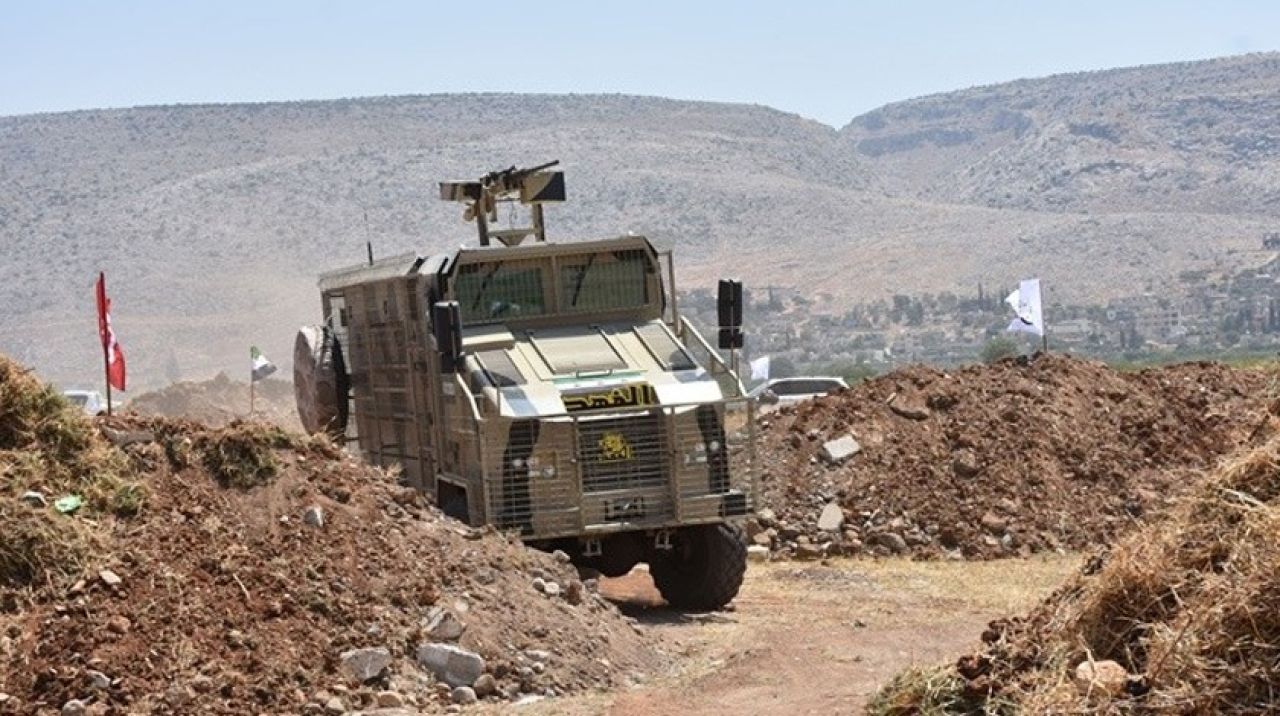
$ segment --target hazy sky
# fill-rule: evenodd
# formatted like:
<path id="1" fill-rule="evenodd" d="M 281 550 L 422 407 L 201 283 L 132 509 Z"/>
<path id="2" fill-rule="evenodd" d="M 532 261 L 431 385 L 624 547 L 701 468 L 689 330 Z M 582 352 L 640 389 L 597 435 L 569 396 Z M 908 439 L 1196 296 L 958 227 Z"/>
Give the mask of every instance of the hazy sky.
<path id="1" fill-rule="evenodd" d="M 282 100 L 461 91 L 617 92 L 765 104 L 839 126 L 860 113 L 887 102 L 935 92 L 1029 76 L 1280 49 L 1280 2 L 1188 2 L 1158 1 L 994 2 L 977 0 L 856 2 L 713 2 L 645 0 L 583 2 L 471 0 L 328 3 L 312 0 L 97 2 L 0 0 L 0 115 L 145 104 Z"/>

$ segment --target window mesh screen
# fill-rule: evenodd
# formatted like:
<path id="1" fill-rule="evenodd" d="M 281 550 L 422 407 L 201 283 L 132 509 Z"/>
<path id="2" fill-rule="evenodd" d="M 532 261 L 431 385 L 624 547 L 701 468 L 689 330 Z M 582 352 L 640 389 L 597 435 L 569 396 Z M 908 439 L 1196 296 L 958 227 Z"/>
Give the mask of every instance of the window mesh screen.
<path id="1" fill-rule="evenodd" d="M 627 250 L 593 255 L 573 259 L 559 267 L 559 282 L 561 311 L 568 312 L 632 308 L 646 304 L 648 293 L 647 272 L 648 260 L 644 250 Z"/>
<path id="2" fill-rule="evenodd" d="M 470 324 L 501 321 L 523 317 L 542 315 L 546 311 L 543 287 L 542 269 L 540 264 L 532 262 L 497 262 L 489 264 L 469 264 L 460 267 L 456 278 L 455 291 L 464 323 Z"/>

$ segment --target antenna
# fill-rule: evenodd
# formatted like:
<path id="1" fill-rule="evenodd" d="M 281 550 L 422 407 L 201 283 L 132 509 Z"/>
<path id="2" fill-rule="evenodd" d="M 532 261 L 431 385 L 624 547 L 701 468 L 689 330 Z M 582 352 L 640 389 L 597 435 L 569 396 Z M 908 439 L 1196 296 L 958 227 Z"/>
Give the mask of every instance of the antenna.
<path id="1" fill-rule="evenodd" d="M 372 266 L 374 262 L 373 252 L 371 238 L 369 228 L 367 208 L 363 206 L 362 207 L 363 218 L 366 237 L 367 261 L 370 266 Z"/>

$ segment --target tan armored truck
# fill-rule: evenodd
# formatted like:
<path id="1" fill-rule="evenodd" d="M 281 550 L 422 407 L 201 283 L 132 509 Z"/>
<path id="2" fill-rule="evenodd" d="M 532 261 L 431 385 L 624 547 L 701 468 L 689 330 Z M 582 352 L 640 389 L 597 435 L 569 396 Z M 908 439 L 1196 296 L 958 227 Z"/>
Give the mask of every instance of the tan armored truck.
<path id="1" fill-rule="evenodd" d="M 477 223 L 480 246 L 431 257 L 405 255 L 327 273 L 320 278 L 324 324 L 300 330 L 294 351 L 299 414 L 308 429 L 344 437 L 372 463 L 400 468 L 405 482 L 432 494 L 445 512 L 472 525 L 493 525 L 539 548 L 564 550 L 577 565 L 615 577 L 646 561 L 660 593 L 675 607 L 717 609 L 736 596 L 745 570 L 746 547 L 739 521 L 753 508 L 755 472 L 752 408 L 733 366 L 741 340 L 742 292 L 737 282 L 721 281 L 719 346 L 730 355 L 726 361 L 677 310 L 670 252 L 659 253 L 647 239 L 637 235 L 561 244 L 546 241 L 542 205 L 564 200 L 564 175 L 551 164 L 527 170 L 507 169 L 474 181 L 441 183 L 441 198 L 465 203 L 465 218 Z M 499 204 L 527 206 L 531 227 L 493 229 Z"/>

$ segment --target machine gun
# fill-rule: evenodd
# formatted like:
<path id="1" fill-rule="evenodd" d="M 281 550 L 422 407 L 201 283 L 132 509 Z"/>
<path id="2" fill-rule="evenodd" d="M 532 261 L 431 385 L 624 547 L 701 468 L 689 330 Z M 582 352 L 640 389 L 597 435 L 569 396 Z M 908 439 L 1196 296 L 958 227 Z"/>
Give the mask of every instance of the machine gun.
<path id="1" fill-rule="evenodd" d="M 529 168 L 518 168 L 514 166 L 486 174 L 477 181 L 440 182 L 440 199 L 448 201 L 460 201 L 467 205 L 463 217 L 466 221 L 476 221 L 481 246 L 489 246 L 491 237 L 508 246 L 515 246 L 531 235 L 539 242 L 546 242 L 544 218 L 542 204 L 549 202 L 563 202 L 565 198 L 564 174 L 560 171 L 544 171 L 559 164 L 559 159 Z M 498 203 L 517 202 L 530 206 L 531 226 L 496 230 L 489 229 L 490 223 L 498 220 Z"/>

